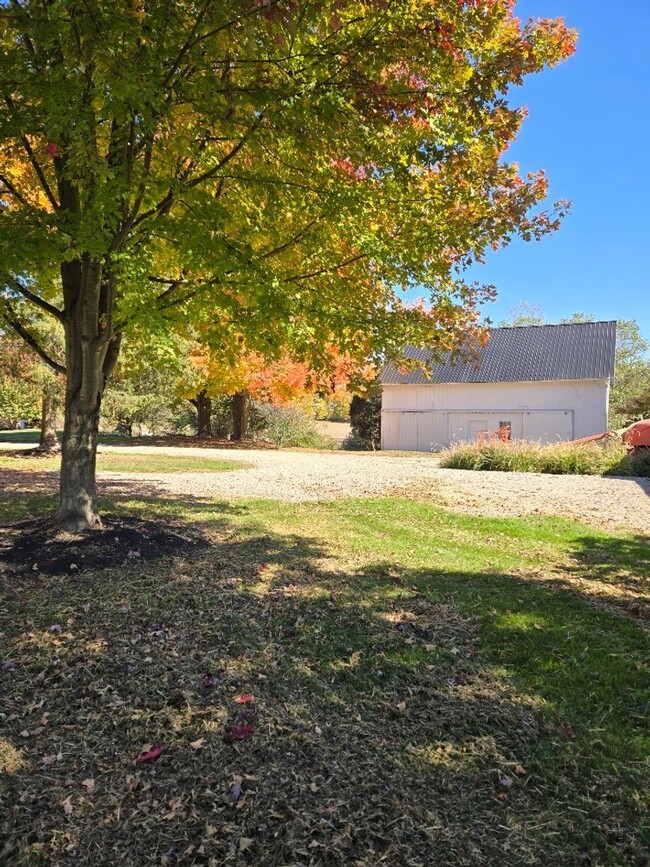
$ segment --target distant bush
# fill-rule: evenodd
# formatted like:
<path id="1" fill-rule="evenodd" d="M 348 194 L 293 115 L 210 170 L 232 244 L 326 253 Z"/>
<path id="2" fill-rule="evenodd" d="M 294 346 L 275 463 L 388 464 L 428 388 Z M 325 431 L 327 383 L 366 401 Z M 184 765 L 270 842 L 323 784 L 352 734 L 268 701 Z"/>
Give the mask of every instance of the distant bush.
<path id="1" fill-rule="evenodd" d="M 344 447 L 353 449 L 358 447 L 375 450 L 380 448 L 381 440 L 381 393 L 371 394 L 366 398 L 362 398 L 356 395 L 352 399 L 350 406 L 350 413 L 351 435 Z"/>
<path id="2" fill-rule="evenodd" d="M 514 441 L 483 444 L 464 442 L 440 453 L 440 467 L 456 469 L 485 470 L 558 474 L 600 474 L 611 473 L 632 474 L 631 461 L 623 444 L 617 441 L 609 441 L 602 445 L 595 443 L 582 444 L 562 443 L 543 445 L 534 442 Z"/>
<path id="3" fill-rule="evenodd" d="M 334 449 L 338 447 L 337 441 L 332 438 L 323 435 L 316 429 L 313 419 L 309 417 L 301 407 L 297 406 L 283 407 L 260 401 L 252 401 L 251 406 L 250 421 L 249 428 L 252 434 L 278 445 L 282 446 L 327 449 Z"/>
<path id="4" fill-rule="evenodd" d="M 0 376 L 0 429 L 15 429 L 21 419 L 27 420 L 31 423 L 40 418 L 40 396 L 38 390 L 32 385 L 17 378 L 6 376 Z"/>
<path id="5" fill-rule="evenodd" d="M 349 394 L 345 393 L 341 395 L 332 395 L 325 397 L 316 397 L 313 401 L 313 411 L 314 417 L 320 420 L 341 421 L 348 421 L 350 414 L 350 398 Z"/>

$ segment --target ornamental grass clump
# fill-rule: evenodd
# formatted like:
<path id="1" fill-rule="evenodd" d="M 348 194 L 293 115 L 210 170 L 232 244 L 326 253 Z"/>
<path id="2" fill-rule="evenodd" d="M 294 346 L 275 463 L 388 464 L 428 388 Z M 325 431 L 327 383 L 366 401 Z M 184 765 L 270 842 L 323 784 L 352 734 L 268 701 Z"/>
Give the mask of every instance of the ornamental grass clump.
<path id="1" fill-rule="evenodd" d="M 540 449 L 539 457 L 540 461 L 538 472 L 553 474 L 575 474 L 579 475 L 592 474 L 602 474 L 608 470 L 626 454 L 624 448 L 619 455 L 619 450 L 606 446 L 601 446 L 596 443 L 576 445 L 569 443 L 558 443 L 545 446 Z"/>
<path id="2" fill-rule="evenodd" d="M 458 444 L 440 453 L 440 467 L 457 469 L 530 472 L 538 471 L 538 453 L 540 448 L 539 444 L 520 441 L 508 442 L 501 441 L 484 444 L 467 441 Z"/>
<path id="3" fill-rule="evenodd" d="M 484 443 L 462 442 L 440 453 L 440 466 L 445 468 L 513 472 L 534 472 L 552 474 L 596 474 L 612 473 L 631 474 L 630 462 L 625 447 L 619 442 L 609 441 L 602 445 L 597 443 L 578 444 L 570 443 L 557 443 L 546 445 L 534 442 L 516 441 Z"/>

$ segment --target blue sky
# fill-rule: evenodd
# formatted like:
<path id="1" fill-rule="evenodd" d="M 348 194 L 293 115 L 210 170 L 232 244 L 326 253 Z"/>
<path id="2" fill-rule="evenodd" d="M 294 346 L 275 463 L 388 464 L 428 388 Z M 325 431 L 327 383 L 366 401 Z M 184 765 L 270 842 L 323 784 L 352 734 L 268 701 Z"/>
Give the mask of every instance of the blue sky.
<path id="1" fill-rule="evenodd" d="M 650 30 L 650 1 L 632 0 L 615 4 L 599 0 L 517 0 L 517 17 L 561 17 L 580 32 L 577 52 L 561 66 L 528 78 L 523 87 L 512 90 L 511 103 L 527 105 L 529 114 L 509 155 L 519 163 L 523 172 L 545 169 L 550 183 L 549 201 L 564 197 L 573 203 L 571 212 L 558 232 L 535 243 L 514 242 L 507 248 L 487 256 L 485 265 L 474 267 L 467 276 L 497 285 L 499 300 L 482 309 L 496 323 L 521 300 L 540 306 L 552 322 L 575 311 L 595 314 L 598 319 L 636 318 L 645 337 L 650 339 L 650 65 L 647 43 Z"/>

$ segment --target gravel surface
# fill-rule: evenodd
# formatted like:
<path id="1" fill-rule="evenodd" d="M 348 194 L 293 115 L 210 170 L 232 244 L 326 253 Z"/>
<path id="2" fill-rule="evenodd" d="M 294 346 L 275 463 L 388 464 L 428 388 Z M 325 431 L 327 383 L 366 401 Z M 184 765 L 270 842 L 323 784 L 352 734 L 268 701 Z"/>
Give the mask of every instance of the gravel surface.
<path id="1" fill-rule="evenodd" d="M 517 516 L 533 514 L 556 514 L 611 528 L 618 527 L 650 535 L 650 480 L 585 476 L 560 476 L 440 469 L 434 456 L 425 454 L 399 455 L 340 452 L 302 452 L 245 450 L 240 458 L 254 466 L 249 469 L 216 473 L 184 473 L 138 476 L 113 473 L 103 475 L 108 482 L 133 480 L 134 486 L 153 488 L 156 493 L 197 497 L 259 497 L 290 501 L 311 501 L 341 497 L 368 496 L 394 491 L 423 490 L 435 501 L 459 511 L 490 516 Z M 236 457 L 231 450 L 179 448 L 164 448 L 165 453 L 186 455 L 195 453 L 208 457 L 231 459 Z M 150 452 L 150 447 L 118 449 L 103 447 L 107 450 Z"/>

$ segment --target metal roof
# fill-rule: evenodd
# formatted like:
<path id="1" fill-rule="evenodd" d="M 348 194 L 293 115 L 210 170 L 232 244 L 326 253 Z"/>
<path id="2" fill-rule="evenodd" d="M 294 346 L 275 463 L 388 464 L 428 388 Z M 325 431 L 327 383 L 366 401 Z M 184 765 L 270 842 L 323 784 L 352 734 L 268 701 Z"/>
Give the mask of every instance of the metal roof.
<path id="1" fill-rule="evenodd" d="M 407 347 L 404 354 L 406 359 L 415 359 L 428 363 L 427 369 L 402 370 L 395 364 L 386 364 L 379 377 L 382 384 L 471 383 L 568 380 L 585 379 L 613 379 L 616 343 L 616 321 L 552 325 L 504 327 L 490 329 L 490 337 L 485 347 L 479 348 L 471 359 L 453 358 L 449 354 L 439 361 L 431 361 L 433 354 L 430 350 Z"/>

